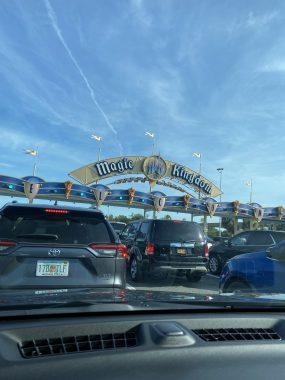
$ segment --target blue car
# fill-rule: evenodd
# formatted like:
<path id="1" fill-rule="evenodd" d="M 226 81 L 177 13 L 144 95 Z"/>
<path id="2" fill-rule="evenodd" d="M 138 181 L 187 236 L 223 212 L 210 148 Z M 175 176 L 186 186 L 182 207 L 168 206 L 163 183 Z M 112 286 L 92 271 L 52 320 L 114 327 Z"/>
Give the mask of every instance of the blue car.
<path id="1" fill-rule="evenodd" d="M 278 293 L 285 293 L 285 239 L 283 241 L 260 252 L 243 254 L 233 258 L 226 263 L 222 271 L 220 278 L 220 293 L 244 292 L 267 293 L 265 292 Z"/>

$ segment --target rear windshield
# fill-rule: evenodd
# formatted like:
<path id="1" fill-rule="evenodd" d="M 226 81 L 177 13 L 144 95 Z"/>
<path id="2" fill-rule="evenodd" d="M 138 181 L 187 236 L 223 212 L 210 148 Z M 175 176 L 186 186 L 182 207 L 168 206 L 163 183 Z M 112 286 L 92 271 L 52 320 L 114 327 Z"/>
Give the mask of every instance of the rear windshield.
<path id="1" fill-rule="evenodd" d="M 273 237 L 275 242 L 278 243 L 284 240 L 285 240 L 285 232 L 271 232 L 271 234 Z"/>
<path id="2" fill-rule="evenodd" d="M 156 241 L 165 241 L 180 242 L 197 241 L 201 241 L 205 240 L 205 236 L 201 228 L 198 224 L 192 222 L 176 221 L 165 221 L 159 220 L 161 221 L 155 221 L 155 235 L 154 237 Z"/>
<path id="3" fill-rule="evenodd" d="M 65 244 L 79 244 L 102 243 L 109 243 L 113 242 L 113 235 L 109 230 L 105 221 L 101 214 L 97 214 L 93 212 L 71 211 L 66 210 L 65 213 L 59 214 L 57 210 L 47 209 L 12 207 L 8 207 L 0 214 L 0 239 L 9 239 L 21 242 L 34 242 L 49 243 L 53 242 Z"/>
<path id="4" fill-rule="evenodd" d="M 114 222 L 111 222 L 112 227 L 117 231 L 122 231 L 125 227 L 127 225 L 123 224 Z"/>

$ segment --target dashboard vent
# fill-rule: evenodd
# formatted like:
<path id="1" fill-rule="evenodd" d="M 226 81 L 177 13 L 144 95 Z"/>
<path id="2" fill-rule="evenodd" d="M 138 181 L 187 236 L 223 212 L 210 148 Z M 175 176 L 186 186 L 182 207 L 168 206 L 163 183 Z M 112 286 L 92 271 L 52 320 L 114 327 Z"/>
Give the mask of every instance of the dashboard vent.
<path id="1" fill-rule="evenodd" d="M 194 330 L 192 331 L 202 339 L 208 342 L 223 341 L 245 341 L 266 340 L 281 340 L 281 337 L 273 329 L 253 328 L 242 328 L 232 329 L 234 328 L 228 329 L 223 328 L 221 329 L 204 329 Z"/>
<path id="2" fill-rule="evenodd" d="M 30 358 L 73 353 L 106 350 L 114 350 L 124 348 L 128 348 L 137 346 L 137 333 L 134 331 L 129 331 L 125 333 L 94 335 L 89 335 L 75 336 L 51 338 L 38 339 L 22 342 L 18 345 L 21 353 L 24 358 Z"/>

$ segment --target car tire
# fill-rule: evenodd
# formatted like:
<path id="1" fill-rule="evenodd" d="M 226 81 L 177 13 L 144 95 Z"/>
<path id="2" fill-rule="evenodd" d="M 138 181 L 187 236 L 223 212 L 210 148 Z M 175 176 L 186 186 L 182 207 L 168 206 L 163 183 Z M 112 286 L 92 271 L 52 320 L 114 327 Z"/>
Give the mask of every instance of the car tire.
<path id="1" fill-rule="evenodd" d="M 248 292 L 252 290 L 250 286 L 244 282 L 242 281 L 237 280 L 233 281 L 227 286 L 225 290 L 223 290 L 223 293 L 239 293 Z"/>
<path id="2" fill-rule="evenodd" d="M 186 277 L 187 281 L 193 283 L 198 282 L 200 281 L 202 277 L 202 273 L 200 272 L 193 272 L 189 270 L 187 271 L 186 272 Z"/>
<path id="3" fill-rule="evenodd" d="M 208 264 L 209 272 L 214 275 L 219 275 L 221 272 L 222 268 L 222 264 L 220 259 L 217 255 L 213 254 L 211 255 L 210 255 Z"/>
<path id="4" fill-rule="evenodd" d="M 130 277 L 132 281 L 137 282 L 143 279 L 143 272 L 140 263 L 135 255 L 134 254 L 131 258 L 130 262 L 129 271 Z"/>

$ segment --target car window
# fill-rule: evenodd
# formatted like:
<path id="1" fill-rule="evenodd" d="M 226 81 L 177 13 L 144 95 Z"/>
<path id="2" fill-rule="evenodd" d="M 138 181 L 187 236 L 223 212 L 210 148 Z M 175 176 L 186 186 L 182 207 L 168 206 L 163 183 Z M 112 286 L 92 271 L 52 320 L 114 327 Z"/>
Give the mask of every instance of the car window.
<path id="1" fill-rule="evenodd" d="M 127 225 L 121 233 L 120 236 L 125 239 L 128 237 L 129 232 L 131 228 L 131 225 Z"/>
<path id="2" fill-rule="evenodd" d="M 274 243 L 271 236 L 268 232 L 251 232 L 248 238 L 247 245 L 268 245 L 268 246 Z"/>
<path id="3" fill-rule="evenodd" d="M 159 220 L 155 222 L 154 228 L 155 230 L 155 240 L 158 241 L 184 242 L 191 241 L 205 241 L 205 235 L 202 229 L 197 223 L 181 221 L 175 221 Z"/>
<path id="4" fill-rule="evenodd" d="M 111 222 L 112 227 L 118 232 L 122 231 L 125 227 L 125 225 L 121 223 L 113 222 Z"/>
<path id="5" fill-rule="evenodd" d="M 52 213 L 48 212 L 44 209 L 15 207 L 17 208 L 9 207 L 2 213 L 0 221 L 0 239 L 9 239 L 21 242 L 26 241 L 41 242 L 49 242 L 54 241 L 63 244 L 87 244 L 99 242 L 102 243 L 108 243 L 112 241 L 112 237 L 105 221 L 102 217 L 96 217 L 96 213 L 68 212 L 65 214 Z"/>
<path id="6" fill-rule="evenodd" d="M 285 232 L 277 232 L 271 231 L 271 234 L 276 244 L 277 243 L 278 243 L 284 240 L 285 240 Z"/>
<path id="7" fill-rule="evenodd" d="M 243 246 L 248 244 L 248 240 L 250 233 L 242 233 L 235 236 L 231 239 L 231 244 L 234 246 Z"/>
<path id="8" fill-rule="evenodd" d="M 138 239 L 145 240 L 147 236 L 148 230 L 149 232 L 149 223 L 145 222 L 144 221 L 141 225 L 141 226 L 138 232 L 137 237 Z"/>
<path id="9" fill-rule="evenodd" d="M 131 224 L 128 236 L 129 239 L 134 239 L 139 228 L 140 224 L 141 223 L 136 222 L 136 223 Z"/>

